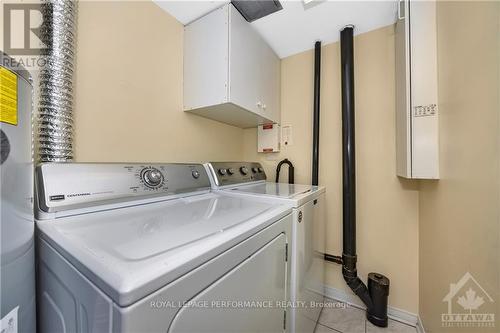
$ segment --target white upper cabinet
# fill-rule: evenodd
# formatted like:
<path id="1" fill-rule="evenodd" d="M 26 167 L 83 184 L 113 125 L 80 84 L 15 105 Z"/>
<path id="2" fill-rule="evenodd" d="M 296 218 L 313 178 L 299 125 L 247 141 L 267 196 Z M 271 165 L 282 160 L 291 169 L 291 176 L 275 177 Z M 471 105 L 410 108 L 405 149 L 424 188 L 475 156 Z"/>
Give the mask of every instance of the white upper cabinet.
<path id="1" fill-rule="evenodd" d="M 273 51 L 267 44 L 262 44 L 261 57 L 262 61 L 261 68 L 261 85 L 262 107 L 264 114 L 276 123 L 280 123 L 280 102 L 281 64 L 280 60 Z"/>
<path id="2" fill-rule="evenodd" d="M 262 123 L 280 123 L 280 59 L 251 26 L 230 3 L 185 26 L 184 38 L 184 110 L 206 117 L 243 128 L 255 127 Z"/>
<path id="3" fill-rule="evenodd" d="M 399 0 L 398 19 L 396 26 L 396 132 L 397 172 L 398 176 L 414 179 L 439 179 L 439 125 L 437 71 L 437 42 L 436 19 L 436 1 Z"/>

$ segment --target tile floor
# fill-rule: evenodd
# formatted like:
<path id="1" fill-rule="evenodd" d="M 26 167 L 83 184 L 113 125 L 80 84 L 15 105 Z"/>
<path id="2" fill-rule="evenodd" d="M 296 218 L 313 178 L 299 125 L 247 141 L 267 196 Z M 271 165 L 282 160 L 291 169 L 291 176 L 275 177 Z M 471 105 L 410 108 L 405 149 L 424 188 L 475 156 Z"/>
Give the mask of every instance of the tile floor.
<path id="1" fill-rule="evenodd" d="M 328 300 L 328 306 L 324 307 L 321 313 L 318 324 L 315 330 L 315 333 L 394 333 L 416 333 L 417 331 L 415 327 L 396 321 L 389 319 L 389 323 L 387 328 L 380 328 L 375 326 L 366 320 L 365 311 L 334 300 Z"/>

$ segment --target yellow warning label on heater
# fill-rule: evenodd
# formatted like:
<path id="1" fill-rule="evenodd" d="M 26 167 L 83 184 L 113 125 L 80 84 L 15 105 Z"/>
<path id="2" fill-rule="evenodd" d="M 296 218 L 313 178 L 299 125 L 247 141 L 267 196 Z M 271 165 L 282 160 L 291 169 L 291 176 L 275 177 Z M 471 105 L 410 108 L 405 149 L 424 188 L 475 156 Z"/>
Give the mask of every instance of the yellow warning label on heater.
<path id="1" fill-rule="evenodd" d="M 18 120 L 17 107 L 17 76 L 12 72 L 0 66 L 0 121 L 3 122 L 14 125 L 17 125 Z"/>

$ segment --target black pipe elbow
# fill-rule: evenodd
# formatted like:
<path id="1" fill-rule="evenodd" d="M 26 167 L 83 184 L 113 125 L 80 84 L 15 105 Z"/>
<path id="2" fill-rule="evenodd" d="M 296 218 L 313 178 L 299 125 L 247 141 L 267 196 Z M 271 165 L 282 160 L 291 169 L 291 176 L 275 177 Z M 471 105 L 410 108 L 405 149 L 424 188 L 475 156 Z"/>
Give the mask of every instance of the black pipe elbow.
<path id="1" fill-rule="evenodd" d="M 373 303 L 370 297 L 370 293 L 369 293 L 368 289 L 361 279 L 357 276 L 353 277 L 346 275 L 344 275 L 344 279 L 350 288 L 362 301 L 366 306 L 368 310 L 372 308 L 373 307 Z"/>
<path id="2" fill-rule="evenodd" d="M 387 308 L 388 304 L 389 286 L 390 283 L 388 278 L 378 273 L 369 273 L 368 278 L 368 288 L 357 275 L 356 262 L 358 257 L 343 254 L 342 259 L 343 263 L 342 272 L 344 279 L 350 288 L 363 302 L 367 308 L 366 316 L 369 321 L 375 325 L 381 327 L 387 327 L 388 323 Z"/>
<path id="3" fill-rule="evenodd" d="M 373 305 L 368 289 L 361 279 L 357 276 L 357 272 L 356 265 L 357 257 L 344 254 L 342 256 L 343 261 L 342 272 L 344 279 L 352 291 L 361 299 L 368 309 L 371 309 Z"/>

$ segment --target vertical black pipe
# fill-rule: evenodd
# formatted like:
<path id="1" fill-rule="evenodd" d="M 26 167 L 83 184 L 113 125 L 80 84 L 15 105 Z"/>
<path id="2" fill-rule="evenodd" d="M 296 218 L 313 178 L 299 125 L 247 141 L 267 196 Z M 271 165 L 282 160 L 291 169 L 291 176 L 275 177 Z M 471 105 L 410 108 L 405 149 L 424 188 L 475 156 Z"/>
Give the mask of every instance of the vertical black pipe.
<path id="1" fill-rule="evenodd" d="M 319 171 L 319 155 L 320 115 L 320 85 L 321 77 L 320 73 L 321 69 L 321 44 L 320 40 L 315 42 L 314 65 L 314 100 L 313 109 L 314 107 L 313 116 L 313 151 L 312 178 L 312 185 L 318 185 Z"/>
<path id="2" fill-rule="evenodd" d="M 354 89 L 353 29 L 352 26 L 347 26 L 341 32 L 341 71 L 342 103 L 342 142 L 343 180 L 343 253 L 352 256 L 356 256 L 356 199 L 355 158 L 355 120 Z"/>
<path id="3" fill-rule="evenodd" d="M 342 106 L 342 146 L 343 202 L 343 252 L 342 257 L 343 265 L 342 269 L 344 278 L 349 287 L 359 296 L 368 308 L 372 307 L 372 302 L 367 287 L 358 277 L 356 265 L 357 260 L 356 249 L 356 199 L 355 164 L 355 130 L 354 85 L 353 26 L 346 26 L 341 32 L 341 38 L 340 42 L 341 50 L 341 84 Z"/>
<path id="4" fill-rule="evenodd" d="M 367 307 L 367 319 L 376 326 L 387 327 L 387 299 L 389 292 L 389 279 L 379 273 L 370 273 L 368 288 L 358 276 L 356 264 L 357 260 L 356 249 L 356 199 L 355 156 L 355 109 L 354 86 L 354 61 L 353 26 L 346 26 L 341 32 L 341 76 L 342 98 L 342 135 L 343 191 L 343 241 L 342 268 L 344 279 L 349 286 Z"/>

